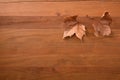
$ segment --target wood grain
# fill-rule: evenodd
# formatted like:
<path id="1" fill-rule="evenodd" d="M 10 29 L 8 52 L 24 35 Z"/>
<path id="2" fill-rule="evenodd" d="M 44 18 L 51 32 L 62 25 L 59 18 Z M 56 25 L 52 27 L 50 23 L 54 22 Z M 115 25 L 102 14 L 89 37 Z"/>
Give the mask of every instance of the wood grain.
<path id="1" fill-rule="evenodd" d="M 120 18 L 119 10 L 120 2 L 117 0 L 115 2 L 111 0 L 107 2 L 101 1 L 95 1 L 91 2 L 87 1 L 75 2 L 38 2 L 28 2 L 34 0 L 26 0 L 26 2 L 19 0 L 5 0 L 7 1 L 0 0 L 0 56 L 0 80 L 120 80 L 120 26 L 120 22 L 119 24 Z M 81 21 L 88 29 L 88 30 L 92 28 L 88 20 L 84 16 L 88 15 L 93 16 L 99 16 L 106 10 L 110 11 L 113 19 L 113 22 L 111 27 L 112 31 L 112 35 L 109 37 L 101 37 L 97 38 L 93 36 L 93 33 L 90 33 L 84 37 L 84 41 L 82 43 L 78 38 L 74 37 L 64 40 L 62 38 L 64 29 L 63 24 L 63 16 L 58 16 L 56 12 L 58 12 L 62 15 L 72 15 L 77 14 L 81 17 Z"/>
<path id="2" fill-rule="evenodd" d="M 84 42 L 82 42 L 75 37 L 72 38 L 67 40 L 62 40 L 63 29 L 62 28 L 58 29 L 50 28 L 52 29 L 17 29 L 4 28 L 0 29 L 0 58 L 0 79 L 5 80 L 32 80 L 36 79 L 45 80 L 58 80 L 62 79 L 69 80 L 67 79 L 72 80 L 76 79 L 77 80 L 81 79 L 86 80 L 97 80 L 95 79 L 102 80 L 108 80 L 106 79 L 113 80 L 119 80 L 120 78 L 120 68 L 119 70 L 120 64 L 120 53 L 120 46 L 119 48 L 120 40 L 120 36 L 119 29 L 113 29 L 111 30 L 115 33 L 112 37 L 104 38 L 97 38 L 91 35 L 87 36 L 84 38 Z M 28 25 L 29 27 L 29 23 L 27 23 Z M 15 26 L 17 25 L 13 25 L 11 26 Z"/>
<path id="3" fill-rule="evenodd" d="M 102 0 L 0 0 L 1 3 L 10 3 L 23 2 L 68 2 L 81 1 L 102 1 L 104 2 L 109 1 L 107 2 L 111 1 L 109 2 L 113 1 L 111 2 L 118 1 L 119 3 L 119 0 L 104 0 L 106 1 Z"/>
<path id="4" fill-rule="evenodd" d="M 16 3 L 0 3 L 0 16 L 56 16 L 58 12 L 59 13 L 61 13 L 59 14 L 63 16 L 66 15 L 76 15 L 76 14 L 80 16 L 84 16 L 88 15 L 93 16 L 101 16 L 101 13 L 102 15 L 104 11 L 108 11 L 110 12 L 112 16 L 116 16 L 119 17 L 120 15 L 120 11 L 119 6 L 120 8 L 120 2 L 109 2 L 93 1 L 79 1 L 75 2 L 34 2 L 28 3 L 30 2 Z"/>

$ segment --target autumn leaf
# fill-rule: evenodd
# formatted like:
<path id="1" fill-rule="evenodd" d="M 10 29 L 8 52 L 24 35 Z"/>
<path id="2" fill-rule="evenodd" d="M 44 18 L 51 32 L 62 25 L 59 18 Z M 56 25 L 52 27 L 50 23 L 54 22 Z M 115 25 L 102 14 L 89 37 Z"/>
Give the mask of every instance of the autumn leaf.
<path id="1" fill-rule="evenodd" d="M 111 34 L 111 30 L 109 25 L 103 25 L 102 31 L 102 35 L 105 36 L 109 36 Z"/>
<path id="2" fill-rule="evenodd" d="M 109 25 L 105 25 L 100 23 L 98 24 L 93 24 L 94 32 L 95 30 L 94 35 L 97 37 L 101 36 L 99 35 L 104 36 L 109 36 L 111 33 L 111 29 Z"/>
<path id="3" fill-rule="evenodd" d="M 65 30 L 63 35 L 63 39 L 65 39 L 67 37 L 71 37 L 75 34 L 77 38 L 79 38 L 81 41 L 83 37 L 85 34 L 85 30 L 86 32 L 85 26 L 80 24 L 75 24 L 77 25 L 73 26 L 74 27 L 68 30 Z"/>

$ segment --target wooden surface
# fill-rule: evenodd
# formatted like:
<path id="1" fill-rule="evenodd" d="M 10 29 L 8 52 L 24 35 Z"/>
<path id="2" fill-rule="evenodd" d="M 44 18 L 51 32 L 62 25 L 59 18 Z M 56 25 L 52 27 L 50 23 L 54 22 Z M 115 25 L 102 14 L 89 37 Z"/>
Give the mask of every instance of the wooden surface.
<path id="1" fill-rule="evenodd" d="M 100 16 L 104 13 L 102 12 L 108 11 L 112 13 L 111 15 L 114 16 L 118 16 L 116 17 L 120 16 L 120 11 L 119 6 L 120 8 L 120 2 L 110 2 L 94 1 L 78 1 L 76 2 L 28 2 L 18 3 L 20 2 L 12 3 L 0 3 L 0 16 L 56 16 L 57 13 L 59 13 L 59 14 L 64 16 L 65 15 L 76 15 L 76 14 L 80 16 L 84 16 L 88 15 L 93 16 Z"/>
<path id="2" fill-rule="evenodd" d="M 0 71 L 0 80 L 120 80 L 120 22 L 119 24 L 120 18 L 119 10 L 118 6 L 120 6 L 119 2 L 107 2 L 99 4 L 99 2 L 97 3 L 93 3 L 91 1 L 89 6 L 88 4 L 90 3 L 86 2 L 77 3 L 62 3 L 62 2 L 55 6 L 56 5 L 50 6 L 50 5 L 44 10 L 43 10 L 38 6 L 44 6 L 48 4 L 57 4 L 55 3 L 43 3 L 43 5 L 39 5 L 39 2 L 31 3 L 33 2 L 29 3 L 0 3 L 0 11 L 1 9 L 0 16 Z M 81 16 L 86 16 L 84 15 L 89 14 L 91 16 L 101 16 L 101 15 L 105 9 L 111 10 L 110 11 L 113 18 L 113 22 L 111 27 L 112 31 L 112 35 L 109 37 L 100 37 L 98 38 L 94 37 L 92 32 L 91 32 L 87 35 L 84 37 L 84 41 L 82 42 L 78 39 L 75 37 L 65 40 L 62 39 L 63 31 L 64 31 L 63 24 L 63 17 L 57 16 L 59 17 L 54 17 L 56 16 L 55 11 L 56 13 L 57 8 L 61 11 L 64 9 L 62 13 L 64 14 L 64 10 L 69 10 L 65 13 L 69 12 L 73 11 L 73 12 L 81 14 Z M 87 19 L 82 17 L 81 20 L 88 29 L 88 30 L 92 28 L 87 20 Z M 92 7 L 96 5 L 95 4 L 98 4 L 95 9 Z M 63 8 L 58 7 L 62 4 L 64 8 Z M 50 15 L 46 12 L 51 12 Z M 70 13 L 71 16 L 75 13 Z M 84 4 L 82 6 L 78 5 L 80 4 Z M 76 5 L 74 6 L 74 8 L 72 4 Z M 34 11 L 34 8 L 38 8 L 36 9 Z M 94 12 L 89 12 L 92 10 Z M 68 6 L 64 7 L 67 4 Z M 101 5 L 101 7 L 98 6 Z M 34 6 L 33 8 L 31 7 Z M 90 7 L 89 9 L 87 8 Z M 100 8 L 102 7 L 103 9 Z M 100 12 L 97 11 L 99 10 Z"/>
<path id="3" fill-rule="evenodd" d="M 116 1 L 120 1 L 118 0 L 104 0 L 106 1 L 102 0 L 0 0 L 0 2 L 14 2 L 12 3 L 17 2 L 68 2 L 73 1 L 71 2 L 78 1 L 105 1 L 103 2 L 109 1 L 107 2 L 112 1 L 112 2 Z"/>
<path id="4" fill-rule="evenodd" d="M 65 40 L 62 39 L 63 31 L 64 31 L 62 27 L 56 28 L 57 24 L 55 25 L 48 25 L 47 23 L 47 28 L 43 28 L 43 26 L 46 26 L 46 24 L 34 23 L 16 23 L 18 24 L 3 25 L 5 28 L 2 27 L 0 30 L 0 79 L 3 80 L 62 80 L 60 79 L 69 80 L 80 80 L 78 79 L 89 80 L 119 80 L 120 78 L 120 48 L 119 43 L 120 45 L 120 33 L 119 28 L 116 28 L 112 27 L 113 35 L 110 37 L 101 38 L 97 38 L 92 35 L 89 35 L 84 37 L 84 41 L 82 42 L 75 37 Z M 33 27 L 35 28 L 30 28 L 28 27 Z"/>

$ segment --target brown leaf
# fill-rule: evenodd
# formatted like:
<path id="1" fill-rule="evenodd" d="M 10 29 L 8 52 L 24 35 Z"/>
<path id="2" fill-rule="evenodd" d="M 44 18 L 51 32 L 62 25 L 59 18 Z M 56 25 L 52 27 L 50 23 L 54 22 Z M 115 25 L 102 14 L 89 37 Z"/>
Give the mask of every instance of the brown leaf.
<path id="1" fill-rule="evenodd" d="M 77 25 L 73 26 L 74 27 L 68 30 L 64 31 L 63 38 L 63 39 L 67 37 L 72 37 L 75 33 L 76 37 L 78 37 L 81 41 L 83 37 L 85 34 L 85 30 L 86 32 L 85 27 L 84 25 L 76 24 Z"/>

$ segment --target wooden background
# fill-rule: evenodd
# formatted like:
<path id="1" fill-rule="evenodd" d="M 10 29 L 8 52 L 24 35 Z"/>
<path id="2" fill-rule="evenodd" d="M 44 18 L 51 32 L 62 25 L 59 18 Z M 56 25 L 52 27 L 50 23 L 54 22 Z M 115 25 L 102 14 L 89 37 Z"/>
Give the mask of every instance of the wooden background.
<path id="1" fill-rule="evenodd" d="M 0 16 L 56 16 L 57 13 L 59 13 L 64 16 L 65 15 L 72 15 L 76 14 L 80 16 L 84 16 L 88 14 L 88 15 L 95 16 L 101 16 L 101 13 L 102 15 L 104 11 L 108 11 L 112 13 L 112 16 L 118 16 L 116 17 L 120 16 L 119 12 L 120 12 L 119 6 L 120 8 L 120 2 L 116 1 L 75 1 L 59 2 L 32 2 L 26 1 L 28 2 L 23 1 L 19 2 L 21 0 L 18 0 L 18 2 L 16 1 L 17 2 L 12 1 L 14 2 L 0 2 Z"/>
<path id="2" fill-rule="evenodd" d="M 120 18 L 120 0 L 93 0 L 95 1 L 89 0 L 33 0 L 0 0 L 0 80 L 120 80 L 120 22 L 119 24 Z M 76 14 L 80 16 L 83 23 L 86 27 L 92 29 L 92 28 L 88 21 L 85 17 L 86 15 L 98 17 L 102 15 L 104 11 L 109 11 L 113 19 L 113 22 L 111 27 L 112 31 L 112 35 L 109 37 L 103 37 L 97 38 L 93 36 L 93 33 L 89 33 L 88 35 L 84 37 L 84 41 L 82 42 L 75 37 L 65 40 L 62 39 L 63 31 L 64 31 L 63 24 L 63 16 L 74 15 Z"/>

